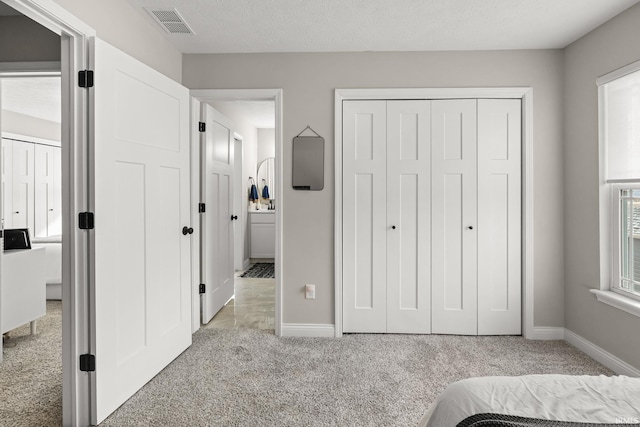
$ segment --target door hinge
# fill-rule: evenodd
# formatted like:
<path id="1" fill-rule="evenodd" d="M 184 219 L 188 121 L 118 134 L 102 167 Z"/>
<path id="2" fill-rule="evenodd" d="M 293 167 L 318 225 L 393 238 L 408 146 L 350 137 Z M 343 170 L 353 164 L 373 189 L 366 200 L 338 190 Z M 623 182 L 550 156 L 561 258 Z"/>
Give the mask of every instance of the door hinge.
<path id="1" fill-rule="evenodd" d="M 200 284 L 199 287 L 199 292 L 200 294 L 204 294 L 206 291 L 206 285 L 204 284 Z"/>
<path id="2" fill-rule="evenodd" d="M 85 88 L 89 88 L 94 86 L 94 71 L 92 70 L 83 70 L 78 72 L 78 83 L 79 87 Z"/>
<path id="3" fill-rule="evenodd" d="M 84 354 L 80 355 L 80 370 L 84 372 L 94 372 L 95 370 L 95 356 L 91 354 Z"/>
<path id="4" fill-rule="evenodd" d="M 199 132 L 205 132 L 206 130 L 206 126 L 205 122 L 199 122 L 199 128 L 198 126 Z"/>
<path id="5" fill-rule="evenodd" d="M 94 229 L 94 216 L 93 212 L 82 212 L 80 213 L 79 214 L 79 228 L 82 229 L 91 230 L 89 229 Z"/>
<path id="6" fill-rule="evenodd" d="M 206 212 L 206 208 L 205 203 L 199 203 L 199 213 L 204 213 Z"/>

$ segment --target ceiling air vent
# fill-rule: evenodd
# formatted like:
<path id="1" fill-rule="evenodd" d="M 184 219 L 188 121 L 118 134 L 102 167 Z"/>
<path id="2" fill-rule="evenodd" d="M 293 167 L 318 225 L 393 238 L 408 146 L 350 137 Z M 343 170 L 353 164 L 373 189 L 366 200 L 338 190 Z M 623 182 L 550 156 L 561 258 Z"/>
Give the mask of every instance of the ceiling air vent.
<path id="1" fill-rule="evenodd" d="M 155 20 L 157 22 L 161 25 L 164 30 L 171 34 L 195 34 L 187 24 L 176 9 L 165 9 L 145 8 Z"/>

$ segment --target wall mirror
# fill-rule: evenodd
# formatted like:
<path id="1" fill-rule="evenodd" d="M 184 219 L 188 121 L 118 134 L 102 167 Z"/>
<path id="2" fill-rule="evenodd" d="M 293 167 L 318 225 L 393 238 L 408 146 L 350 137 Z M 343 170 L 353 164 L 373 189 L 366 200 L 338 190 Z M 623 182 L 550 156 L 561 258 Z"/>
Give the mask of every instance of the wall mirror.
<path id="1" fill-rule="evenodd" d="M 324 186 L 324 138 L 317 136 L 299 136 L 293 139 L 293 188 L 297 190 L 322 190 Z"/>
<path id="2" fill-rule="evenodd" d="M 263 199 L 276 199 L 275 188 L 275 157 L 270 157 L 265 159 L 259 164 L 257 177 L 259 178 L 257 183 L 259 194 Z M 265 192 L 265 185 L 267 189 Z"/>

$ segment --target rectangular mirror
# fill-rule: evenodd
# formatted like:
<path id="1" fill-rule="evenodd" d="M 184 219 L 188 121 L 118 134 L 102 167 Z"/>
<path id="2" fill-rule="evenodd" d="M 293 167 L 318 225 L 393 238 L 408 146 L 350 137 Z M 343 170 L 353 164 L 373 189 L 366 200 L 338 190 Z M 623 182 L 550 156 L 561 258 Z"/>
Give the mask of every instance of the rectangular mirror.
<path id="1" fill-rule="evenodd" d="M 317 136 L 298 136 L 293 139 L 293 188 L 297 190 L 311 190 L 315 191 L 322 190 L 324 186 L 324 138 Z"/>

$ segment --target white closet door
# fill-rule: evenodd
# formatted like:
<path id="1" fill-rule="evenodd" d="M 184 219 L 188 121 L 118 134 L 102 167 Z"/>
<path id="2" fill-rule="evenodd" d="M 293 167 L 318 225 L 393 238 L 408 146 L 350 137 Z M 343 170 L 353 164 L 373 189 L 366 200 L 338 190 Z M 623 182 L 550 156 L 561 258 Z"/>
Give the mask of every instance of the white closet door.
<path id="1" fill-rule="evenodd" d="M 12 228 L 29 228 L 30 234 L 33 235 L 34 227 L 34 184 L 35 180 L 34 169 L 34 144 L 18 141 L 13 141 L 12 163 L 13 175 L 12 212 Z"/>
<path id="2" fill-rule="evenodd" d="M 48 220 L 49 236 L 57 236 L 62 234 L 62 191 L 61 168 L 61 147 L 53 147 L 53 160 L 54 164 L 53 187 L 53 207 L 49 209 L 48 216 Z"/>
<path id="3" fill-rule="evenodd" d="M 513 99 L 480 99 L 478 103 L 478 303 L 478 335 L 521 334 L 521 101 Z"/>
<path id="4" fill-rule="evenodd" d="M 387 328 L 386 312 L 387 308 L 386 285 L 387 280 L 386 257 L 387 253 L 386 186 L 386 101 L 345 101 L 343 105 L 343 332 L 369 332 L 373 333 L 386 332 Z"/>
<path id="5" fill-rule="evenodd" d="M 12 228 L 13 226 L 13 174 L 13 160 L 12 156 L 13 148 L 13 141 L 9 140 L 3 138 L 1 142 L 2 156 L 1 162 L 2 186 L 2 217 L 4 228 Z"/>
<path id="6" fill-rule="evenodd" d="M 432 249 L 432 333 L 477 335 L 477 239 L 476 144 L 476 100 L 438 100 L 432 102 Z"/>
<path id="7" fill-rule="evenodd" d="M 35 213 L 35 222 L 34 237 L 47 237 L 54 234 L 49 231 L 49 216 L 54 213 L 54 194 L 55 156 L 54 151 L 56 147 L 37 144 L 35 146 L 35 201 L 34 205 Z"/>
<path id="8" fill-rule="evenodd" d="M 411 101 L 388 101 L 387 106 L 387 195 L 386 203 L 387 215 L 386 227 L 387 243 L 387 333 L 430 333 L 430 247 L 430 105 L 428 100 L 413 100 Z M 379 206 L 385 201 L 377 197 L 374 206 Z"/>

